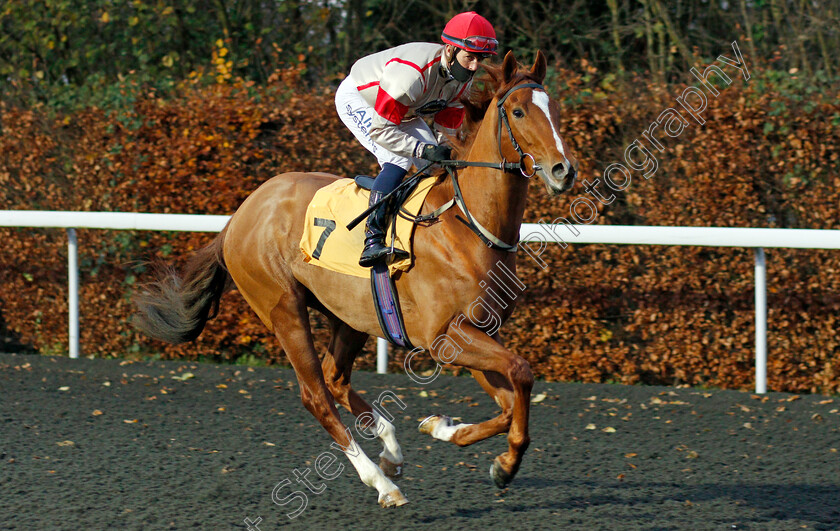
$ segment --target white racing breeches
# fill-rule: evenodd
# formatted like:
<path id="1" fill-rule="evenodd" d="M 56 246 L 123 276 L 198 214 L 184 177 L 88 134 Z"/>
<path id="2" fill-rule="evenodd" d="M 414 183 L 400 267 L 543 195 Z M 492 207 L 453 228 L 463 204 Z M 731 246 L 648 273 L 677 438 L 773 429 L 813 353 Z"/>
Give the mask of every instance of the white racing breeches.
<path id="1" fill-rule="evenodd" d="M 413 164 L 418 167 L 424 167 L 429 162 L 421 159 L 400 156 L 389 151 L 371 139 L 369 130 L 375 110 L 365 100 L 357 90 L 357 84 L 349 75 L 342 82 L 336 92 L 335 100 L 336 106 L 340 119 L 350 130 L 361 144 L 376 157 L 381 168 L 387 162 L 408 170 Z M 432 144 L 438 144 L 434 134 L 422 118 L 414 117 L 401 123 L 397 126 L 400 130 L 422 142 Z"/>

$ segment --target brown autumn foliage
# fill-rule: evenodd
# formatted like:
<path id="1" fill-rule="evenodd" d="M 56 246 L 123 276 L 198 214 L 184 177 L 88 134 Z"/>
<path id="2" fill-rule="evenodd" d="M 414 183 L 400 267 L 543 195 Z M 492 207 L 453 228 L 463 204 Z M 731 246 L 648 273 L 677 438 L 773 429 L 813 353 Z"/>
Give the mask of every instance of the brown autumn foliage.
<path id="1" fill-rule="evenodd" d="M 183 85 L 178 96 L 164 99 L 148 91 L 125 113 L 91 109 L 53 117 L 46 110 L 0 107 L 0 196 L 3 209 L 161 212 L 229 215 L 256 186 L 283 170 L 324 170 L 348 176 L 377 170 L 374 162 L 336 118 L 331 90 L 304 88 L 295 69 L 277 73 L 266 88 L 231 82 L 205 87 Z M 528 286 L 511 321 L 501 330 L 509 347 L 529 360 L 538 378 L 574 381 L 705 385 L 746 389 L 753 385 L 754 314 L 752 249 L 731 248 L 571 245 L 552 247 L 543 254 L 544 270 L 522 252 L 518 277 Z M 668 138 L 655 175 L 646 180 L 636 171 L 631 185 L 600 212 L 597 223 L 690 226 L 840 228 L 840 108 L 836 95 L 808 94 L 758 82 L 762 72 L 754 67 L 752 81 L 735 78 L 706 109 L 704 127 L 692 122 L 679 138 Z M 81 277 L 81 344 L 84 355 L 232 360 L 246 354 L 285 363 L 276 344 L 236 291 L 225 295 L 220 312 L 195 343 L 179 346 L 164 345 L 141 336 L 129 326 L 131 291 L 147 272 L 142 262 L 151 258 L 175 263 L 212 239 L 213 234 L 79 230 Z M 769 386 L 773 391 L 840 392 L 840 343 L 836 331 L 840 308 L 840 256 L 837 251 L 772 249 L 767 250 Z M 0 229 L 0 324 L 21 343 L 44 353 L 63 352 L 67 342 L 66 234 L 56 229 Z M 625 150 L 665 108 L 672 107 L 682 88 L 661 88 L 639 77 L 619 87 L 587 81 L 581 74 L 557 69 L 551 91 L 563 107 L 562 130 L 581 162 L 580 181 L 599 179 L 610 162 L 621 162 Z M 580 185 L 559 201 L 546 198 L 541 183 L 533 183 L 526 223 L 568 216 L 570 202 L 583 194 Z M 357 365 L 368 369 L 374 364 L 372 340 Z M 318 346 L 326 345 L 324 323 L 315 316 Z M 396 351 L 391 370 L 400 371 L 405 352 Z"/>

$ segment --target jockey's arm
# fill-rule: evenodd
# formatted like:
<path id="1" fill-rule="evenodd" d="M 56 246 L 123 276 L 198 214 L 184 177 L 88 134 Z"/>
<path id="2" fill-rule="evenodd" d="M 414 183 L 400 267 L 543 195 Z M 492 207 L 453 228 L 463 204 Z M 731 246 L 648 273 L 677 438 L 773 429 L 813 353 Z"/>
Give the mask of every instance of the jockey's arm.
<path id="1" fill-rule="evenodd" d="M 439 144 L 450 145 L 449 137 L 455 137 L 460 129 L 463 122 L 465 112 L 462 104 L 458 103 L 454 103 L 446 107 L 434 116 L 434 130 Z"/>
<path id="2" fill-rule="evenodd" d="M 387 65 L 379 85 L 375 107 L 375 112 L 370 129 L 370 136 L 373 141 L 394 154 L 410 158 L 419 158 L 427 144 L 408 134 L 397 127 L 402 121 L 411 106 L 423 96 L 425 81 L 419 72 L 404 64 L 395 61 Z M 437 114 L 445 113 L 449 108 L 447 107 Z M 439 142 L 441 136 L 437 135 Z"/>
<path id="3" fill-rule="evenodd" d="M 409 158 L 419 158 L 422 151 L 426 144 L 401 130 L 397 126 L 399 122 L 395 123 L 377 113 L 373 118 L 372 124 L 370 128 L 370 137 L 376 144 L 397 155 Z"/>
<path id="4" fill-rule="evenodd" d="M 427 144 L 405 133 L 397 127 L 405 113 L 404 109 L 401 113 L 398 105 L 384 106 L 381 114 L 379 102 L 390 98 L 386 95 L 377 98 L 377 106 L 370 132 L 370 136 L 377 144 L 398 155 L 408 157 L 419 158 L 424 148 Z M 457 106 L 448 106 L 434 116 L 434 131 L 438 144 L 450 145 L 448 137 L 455 137 L 463 122 L 464 112 L 463 106 L 457 103 Z M 389 118 L 383 117 L 382 113 L 386 114 Z M 399 122 L 391 121 L 398 118 Z"/>

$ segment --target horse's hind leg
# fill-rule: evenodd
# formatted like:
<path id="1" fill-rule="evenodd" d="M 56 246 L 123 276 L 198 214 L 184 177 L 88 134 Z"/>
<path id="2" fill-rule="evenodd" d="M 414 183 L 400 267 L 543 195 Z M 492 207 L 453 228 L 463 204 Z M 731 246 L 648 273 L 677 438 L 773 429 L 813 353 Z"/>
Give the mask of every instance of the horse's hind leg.
<path id="1" fill-rule="evenodd" d="M 303 404 L 322 425 L 344 452 L 353 465 L 364 483 L 377 489 L 379 502 L 383 507 L 404 505 L 407 501 L 399 489 L 365 454 L 342 422 L 326 384 L 320 363 L 313 343 L 308 314 L 302 294 L 288 292 L 272 310 L 270 316 L 273 329 L 297 375 Z"/>
<path id="2" fill-rule="evenodd" d="M 375 409 L 370 406 L 351 386 L 350 379 L 354 361 L 369 336 L 353 329 L 335 317 L 330 318 L 332 333 L 329 348 L 329 354 L 323 357 L 322 368 L 327 386 L 337 402 L 345 407 L 357 418 L 356 423 L 357 432 L 365 438 L 368 431 L 373 432 L 373 437 L 379 437 L 383 445 L 379 466 L 388 477 L 395 478 L 400 477 L 404 461 L 400 446 L 396 438 L 394 426 Z"/>

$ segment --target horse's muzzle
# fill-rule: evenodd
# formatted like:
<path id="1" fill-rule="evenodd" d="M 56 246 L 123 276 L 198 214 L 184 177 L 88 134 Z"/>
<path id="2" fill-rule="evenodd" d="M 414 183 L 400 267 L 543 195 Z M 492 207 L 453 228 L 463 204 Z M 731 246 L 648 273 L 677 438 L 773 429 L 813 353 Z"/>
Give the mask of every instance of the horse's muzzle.
<path id="1" fill-rule="evenodd" d="M 539 173 L 547 189 L 549 196 L 557 195 L 570 189 L 574 184 L 577 172 L 575 167 L 567 160 L 551 165 L 550 173 L 545 171 L 541 166 Z"/>

